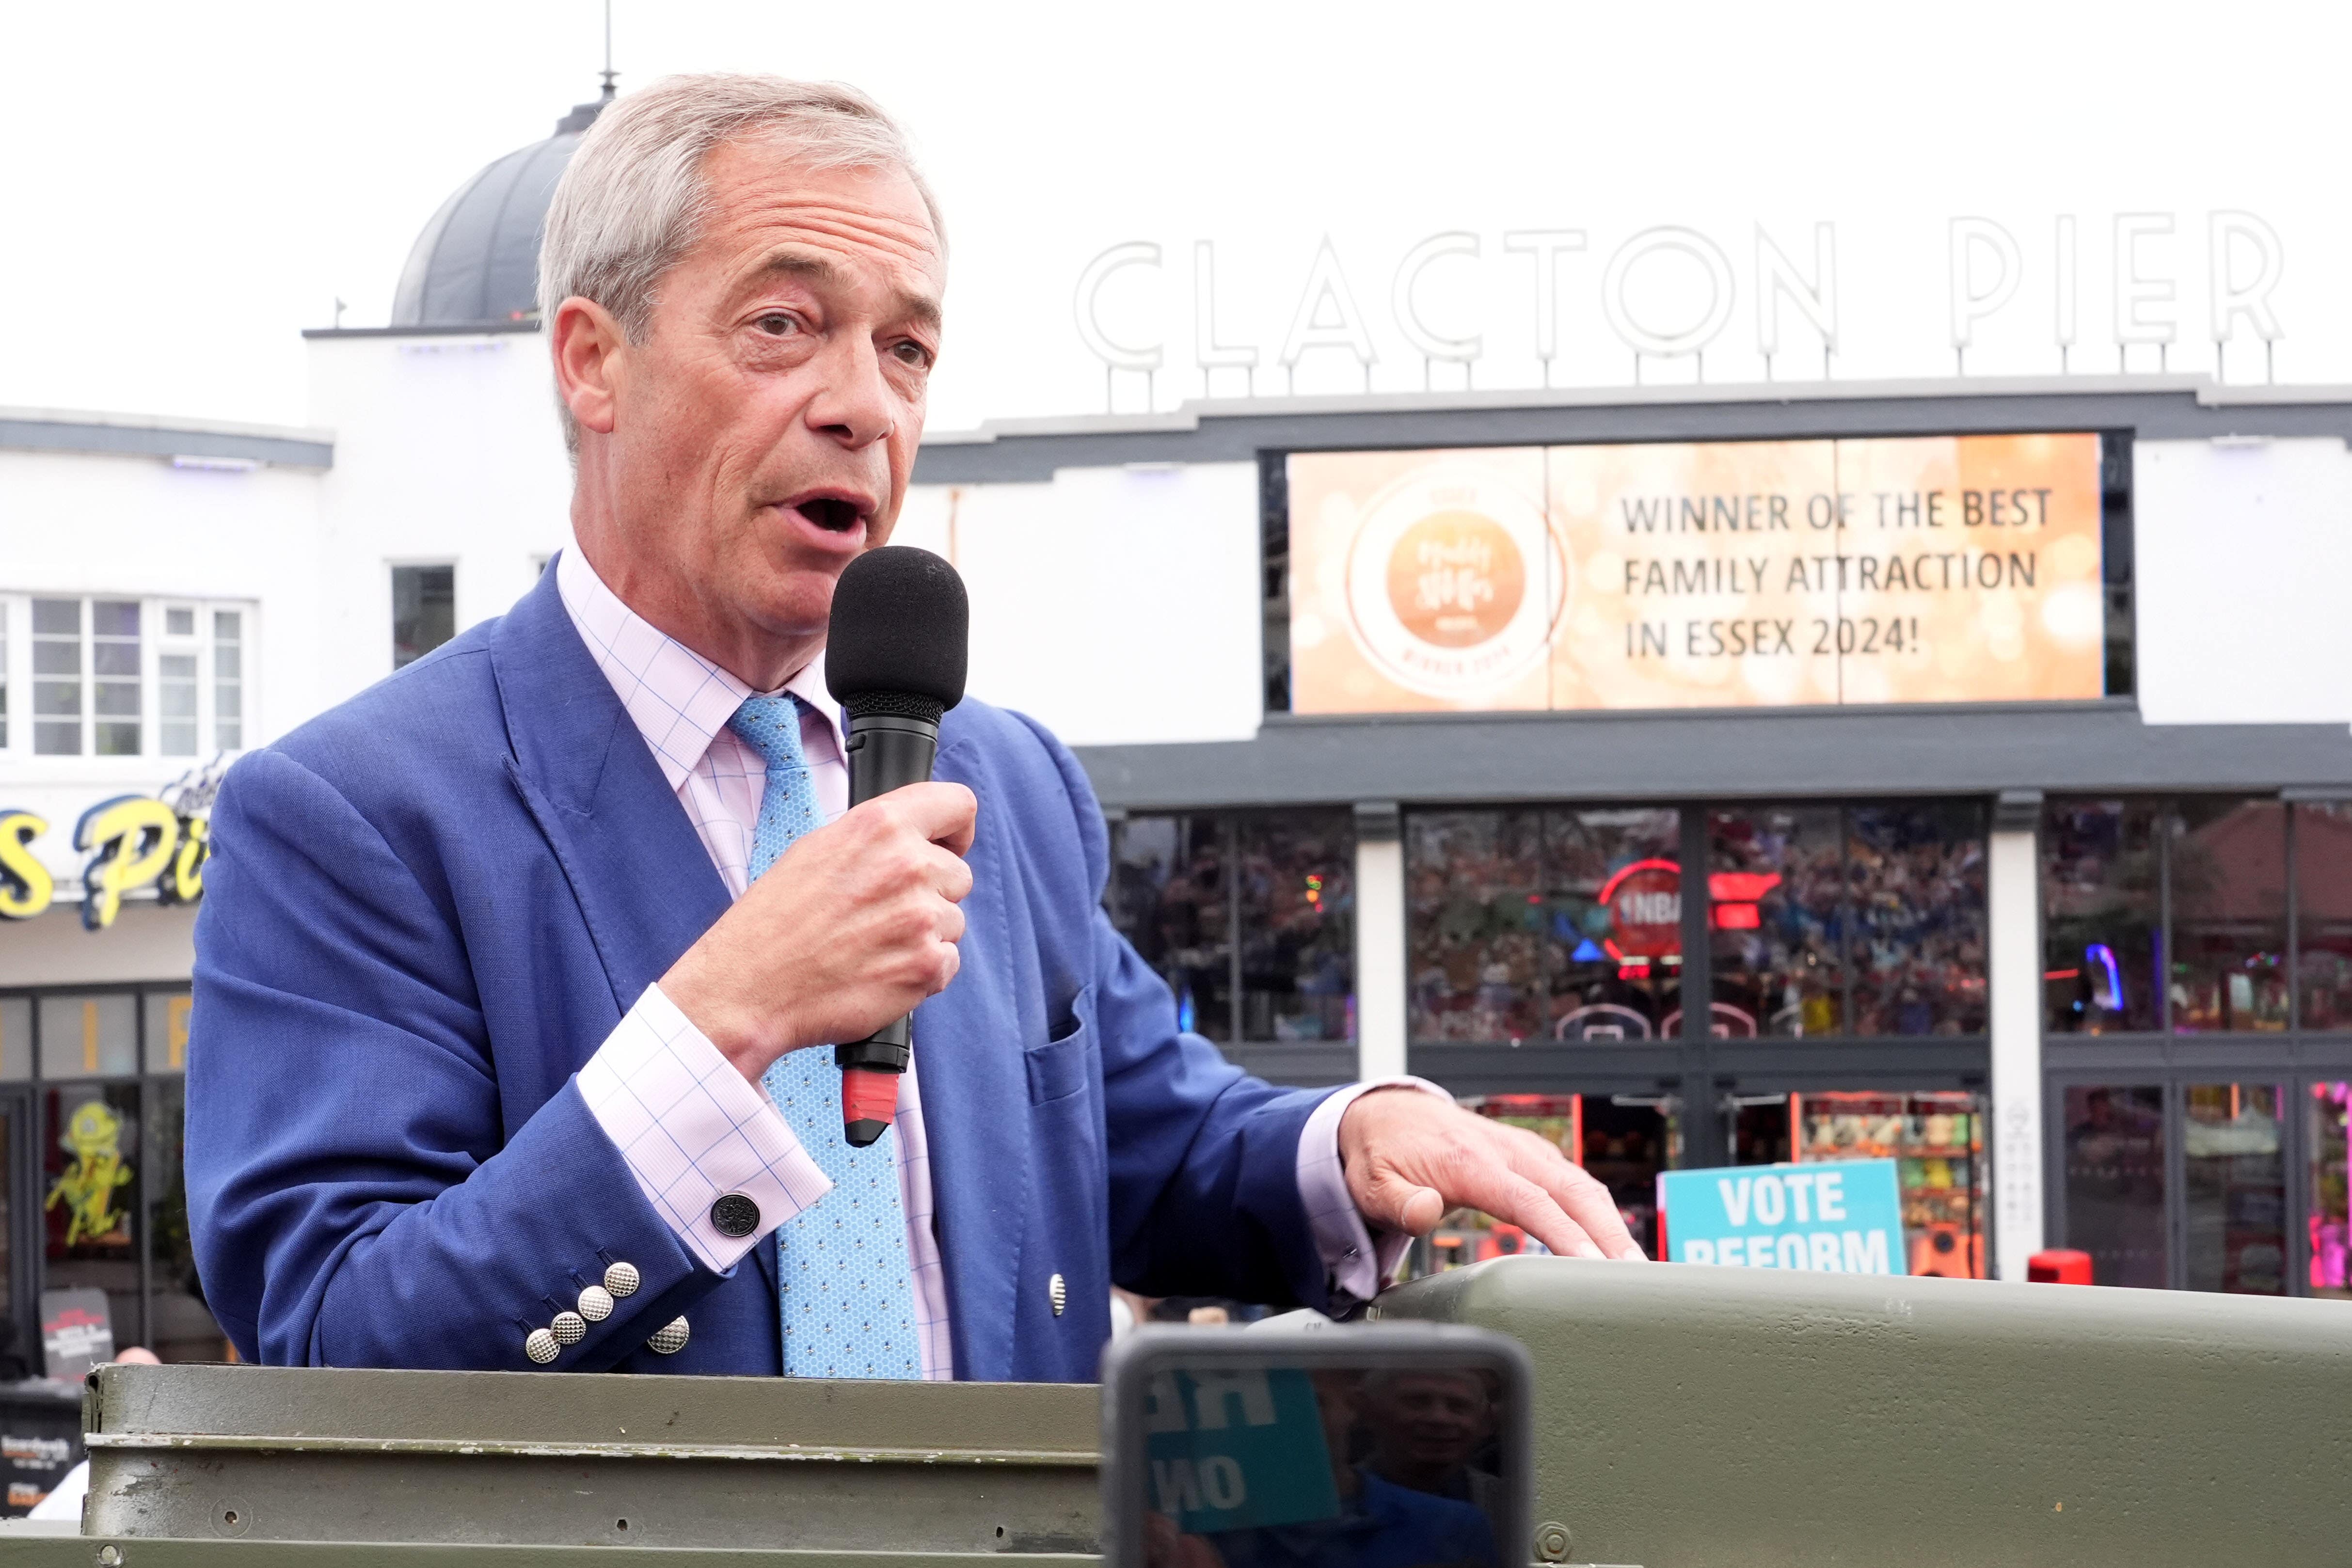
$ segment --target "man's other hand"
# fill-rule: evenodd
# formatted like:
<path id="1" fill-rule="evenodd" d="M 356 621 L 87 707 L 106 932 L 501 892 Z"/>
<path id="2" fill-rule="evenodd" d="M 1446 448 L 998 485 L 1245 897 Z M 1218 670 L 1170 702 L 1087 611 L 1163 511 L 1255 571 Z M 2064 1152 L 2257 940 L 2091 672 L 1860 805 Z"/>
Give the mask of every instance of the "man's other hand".
<path id="1" fill-rule="evenodd" d="M 961 784 L 926 781 L 868 800 L 796 841 L 660 979 L 662 991 L 746 1077 L 756 1083 L 774 1060 L 793 1049 L 861 1040 L 946 987 L 957 972 L 964 917 L 959 906 L 973 882 L 963 857 L 974 839 L 977 801 Z"/>
<path id="2" fill-rule="evenodd" d="M 1371 1225 L 1422 1236 L 1456 1207 L 1471 1207 L 1522 1228 L 1557 1255 L 1590 1258 L 1642 1259 L 1607 1188 L 1536 1134 L 1464 1111 L 1433 1094 L 1407 1088 L 1384 1088 L 1361 1094 L 1342 1115 L 1338 1141 L 1348 1186 L 1360 1214 Z"/>

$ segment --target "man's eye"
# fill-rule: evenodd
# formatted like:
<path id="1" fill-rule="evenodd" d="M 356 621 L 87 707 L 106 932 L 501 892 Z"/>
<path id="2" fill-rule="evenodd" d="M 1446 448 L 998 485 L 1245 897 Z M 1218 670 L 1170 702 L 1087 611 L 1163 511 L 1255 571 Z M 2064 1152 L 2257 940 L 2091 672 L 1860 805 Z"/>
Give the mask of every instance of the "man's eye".
<path id="1" fill-rule="evenodd" d="M 903 362 L 917 368 L 928 368 L 932 362 L 932 356 L 929 350 L 921 344 L 909 340 L 903 340 L 894 346 L 894 351 Z"/>
<path id="2" fill-rule="evenodd" d="M 782 312 L 770 312 L 756 319 L 755 324 L 761 331 L 776 336 L 783 336 L 799 330 L 799 323 L 793 316 Z"/>

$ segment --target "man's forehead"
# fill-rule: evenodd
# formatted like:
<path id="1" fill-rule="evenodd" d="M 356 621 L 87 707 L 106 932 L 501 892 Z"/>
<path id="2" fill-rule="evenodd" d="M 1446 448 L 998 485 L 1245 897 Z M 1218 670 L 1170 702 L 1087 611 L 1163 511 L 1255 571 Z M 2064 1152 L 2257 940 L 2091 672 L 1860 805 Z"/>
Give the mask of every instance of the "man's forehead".
<path id="1" fill-rule="evenodd" d="M 704 170 L 709 205 L 706 233 L 751 265 L 822 275 L 826 258 L 881 264 L 904 286 L 921 282 L 935 295 L 943 278 L 943 256 L 922 193 L 904 169 L 887 165 L 814 167 L 787 144 L 756 139 L 724 144 L 712 152 Z"/>

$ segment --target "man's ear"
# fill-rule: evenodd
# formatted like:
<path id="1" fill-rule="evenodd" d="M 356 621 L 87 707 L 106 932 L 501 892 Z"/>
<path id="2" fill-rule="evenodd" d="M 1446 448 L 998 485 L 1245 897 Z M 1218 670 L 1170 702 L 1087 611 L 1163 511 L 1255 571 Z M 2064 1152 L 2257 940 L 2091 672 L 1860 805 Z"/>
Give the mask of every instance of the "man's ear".
<path id="1" fill-rule="evenodd" d="M 616 404 L 626 372 L 627 340 L 615 319 L 602 306 L 577 295 L 563 301 L 555 313 L 551 328 L 553 361 L 559 392 L 576 423 L 584 430 L 609 435 L 616 424 Z"/>

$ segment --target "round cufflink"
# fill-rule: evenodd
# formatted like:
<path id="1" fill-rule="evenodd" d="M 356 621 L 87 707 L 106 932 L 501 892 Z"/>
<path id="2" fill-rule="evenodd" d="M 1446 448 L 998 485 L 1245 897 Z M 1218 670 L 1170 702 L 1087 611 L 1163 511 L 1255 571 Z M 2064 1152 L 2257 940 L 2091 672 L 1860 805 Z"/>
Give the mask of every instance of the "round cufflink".
<path id="1" fill-rule="evenodd" d="M 555 1334 L 546 1328 L 532 1330 L 526 1339 L 524 1348 L 528 1358 L 536 1364 L 546 1364 L 557 1359 L 562 1348 Z"/>
<path id="2" fill-rule="evenodd" d="M 715 1200 L 709 1212 L 713 1228 L 722 1236 L 731 1239 L 739 1239 L 751 1235 L 757 1229 L 761 1216 L 759 1207 L 753 1199 L 741 1193 L 728 1193 Z"/>
<path id="3" fill-rule="evenodd" d="M 578 1315 L 587 1322 L 602 1322 L 611 1315 L 614 1305 L 613 1295 L 604 1286 L 592 1284 L 582 1290 L 578 1301 Z"/>
<path id="4" fill-rule="evenodd" d="M 667 1355 L 675 1354 L 684 1348 L 689 1341 L 690 1330 L 687 1318 L 679 1316 L 656 1333 L 646 1343 L 647 1348 L 658 1354 Z"/>
<path id="5" fill-rule="evenodd" d="M 638 1269 L 625 1260 L 608 1265 L 604 1277 L 604 1289 L 615 1298 L 625 1298 L 634 1293 L 640 1287 L 641 1280 Z"/>
<path id="6" fill-rule="evenodd" d="M 1066 1286 L 1063 1275 L 1057 1272 L 1051 1275 L 1048 1286 L 1048 1297 L 1053 1314 L 1056 1317 L 1063 1315 L 1066 1305 Z"/>
<path id="7" fill-rule="evenodd" d="M 549 1331 L 560 1345 L 568 1346 L 580 1343 L 585 1336 L 586 1322 L 583 1314 L 567 1311 L 556 1314 L 550 1324 Z"/>

